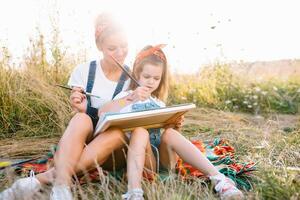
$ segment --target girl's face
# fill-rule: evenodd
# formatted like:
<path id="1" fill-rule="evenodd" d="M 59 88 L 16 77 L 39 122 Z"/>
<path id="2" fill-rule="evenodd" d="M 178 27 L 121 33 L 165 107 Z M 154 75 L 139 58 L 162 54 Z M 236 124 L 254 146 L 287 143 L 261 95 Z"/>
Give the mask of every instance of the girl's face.
<path id="1" fill-rule="evenodd" d="M 141 85 L 146 87 L 149 88 L 151 93 L 155 91 L 159 86 L 162 76 L 163 71 L 163 67 L 159 65 L 157 65 L 149 64 L 149 63 L 144 65 L 139 77 L 139 82 Z"/>
<path id="2" fill-rule="evenodd" d="M 124 64 L 124 62 L 128 52 L 128 48 L 127 39 L 122 33 L 117 33 L 106 37 L 102 42 L 101 47 L 101 49 L 103 53 L 103 59 L 109 63 L 114 64 L 114 63 L 110 57 L 111 56 L 113 56 L 120 64 Z"/>

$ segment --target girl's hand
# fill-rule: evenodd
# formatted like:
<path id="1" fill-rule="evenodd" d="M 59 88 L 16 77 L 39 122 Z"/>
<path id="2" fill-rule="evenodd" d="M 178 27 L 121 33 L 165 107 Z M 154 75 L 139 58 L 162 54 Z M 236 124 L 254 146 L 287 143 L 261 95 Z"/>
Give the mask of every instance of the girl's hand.
<path id="1" fill-rule="evenodd" d="M 184 115 L 183 115 L 179 117 L 174 123 L 166 125 L 164 128 L 165 129 L 172 128 L 176 130 L 180 130 L 182 128 L 184 121 Z"/>
<path id="2" fill-rule="evenodd" d="M 133 102 L 141 101 L 145 101 L 147 99 L 151 96 L 151 94 L 149 90 L 149 88 L 141 86 L 142 87 L 137 87 L 128 97 L 127 99 Z"/>
<path id="3" fill-rule="evenodd" d="M 70 97 L 70 100 L 71 106 L 74 111 L 81 112 L 86 112 L 87 106 L 87 102 L 86 95 L 83 94 L 83 89 L 79 87 L 73 87 L 72 90 Z"/>
<path id="4" fill-rule="evenodd" d="M 181 129 L 184 123 L 184 115 L 181 116 L 175 121 L 174 126 L 175 124 L 175 129 Z"/>

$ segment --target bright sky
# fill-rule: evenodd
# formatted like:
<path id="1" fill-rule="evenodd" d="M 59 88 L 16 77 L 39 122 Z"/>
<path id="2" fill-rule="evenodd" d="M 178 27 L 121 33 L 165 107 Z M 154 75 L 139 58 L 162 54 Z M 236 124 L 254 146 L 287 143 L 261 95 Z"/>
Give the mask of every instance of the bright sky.
<path id="1" fill-rule="evenodd" d="M 189 73 L 197 71 L 201 66 L 218 60 L 227 61 L 245 61 L 291 59 L 300 58 L 300 28 L 299 24 L 300 16 L 298 2 L 290 0 L 265 1 L 257 0 L 231 0 L 221 1 L 211 0 L 207 1 L 193 0 L 180 1 L 170 0 L 92 0 L 56 0 L 28 0 L 24 1 L 16 0 L 0 0 L 0 45 L 7 45 L 15 58 L 21 57 L 29 42 L 29 37 L 36 34 L 35 26 L 39 26 L 42 33 L 46 34 L 46 40 L 49 35 L 51 25 L 49 16 L 57 17 L 54 4 L 59 12 L 59 21 L 61 36 L 64 43 L 71 50 L 86 49 L 88 59 L 94 59 L 98 56 L 93 37 L 94 33 L 93 21 L 96 14 L 102 11 L 112 12 L 125 27 L 128 34 L 130 51 L 127 62 L 130 64 L 138 50 L 148 44 L 165 43 L 169 45 L 164 49 L 173 71 Z"/>

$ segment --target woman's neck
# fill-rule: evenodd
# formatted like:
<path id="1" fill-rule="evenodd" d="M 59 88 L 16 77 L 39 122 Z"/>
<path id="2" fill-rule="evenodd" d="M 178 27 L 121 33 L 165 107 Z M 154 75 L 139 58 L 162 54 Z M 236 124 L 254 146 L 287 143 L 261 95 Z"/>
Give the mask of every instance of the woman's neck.
<path id="1" fill-rule="evenodd" d="M 118 81 L 121 73 L 122 72 L 120 68 L 117 67 L 119 66 L 113 65 L 110 63 L 109 63 L 102 59 L 100 62 L 101 63 L 100 67 L 101 66 L 103 72 L 107 79 L 108 79 L 112 81 Z"/>

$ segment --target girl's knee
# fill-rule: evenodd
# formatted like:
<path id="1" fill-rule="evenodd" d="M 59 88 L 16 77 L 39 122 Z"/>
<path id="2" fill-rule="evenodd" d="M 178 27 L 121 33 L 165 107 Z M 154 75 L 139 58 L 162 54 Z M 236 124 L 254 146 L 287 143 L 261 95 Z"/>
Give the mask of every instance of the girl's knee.
<path id="1" fill-rule="evenodd" d="M 136 127 L 133 131 L 132 130 L 131 137 L 141 137 L 139 138 L 143 137 L 147 137 L 147 138 L 149 137 L 149 133 L 145 128 L 139 127 L 137 129 Z"/>

